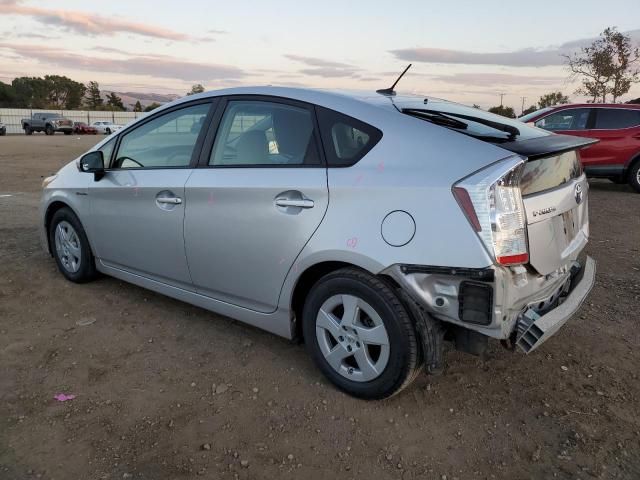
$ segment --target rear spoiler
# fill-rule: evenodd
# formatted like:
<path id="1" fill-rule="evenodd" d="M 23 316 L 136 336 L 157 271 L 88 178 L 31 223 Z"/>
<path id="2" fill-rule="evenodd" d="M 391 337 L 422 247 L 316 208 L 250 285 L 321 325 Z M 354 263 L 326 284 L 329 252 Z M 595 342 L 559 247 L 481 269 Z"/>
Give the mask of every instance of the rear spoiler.
<path id="1" fill-rule="evenodd" d="M 497 144 L 497 146 L 526 157 L 530 160 L 532 160 L 559 154 L 570 151 L 585 148 L 599 142 L 597 139 L 566 135 L 556 134 L 549 134 L 551 135 L 523 140 L 512 141 Z"/>

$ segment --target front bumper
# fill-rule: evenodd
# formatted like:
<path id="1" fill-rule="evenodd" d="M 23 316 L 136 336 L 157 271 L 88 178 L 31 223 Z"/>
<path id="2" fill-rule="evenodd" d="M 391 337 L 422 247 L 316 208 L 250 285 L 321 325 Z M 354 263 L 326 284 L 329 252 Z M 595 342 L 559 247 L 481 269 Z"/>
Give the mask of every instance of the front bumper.
<path id="1" fill-rule="evenodd" d="M 575 273 L 572 279 L 569 290 L 566 295 L 559 298 L 557 305 L 542 316 L 536 311 L 535 307 L 530 305 L 522 314 L 517 325 L 517 337 L 516 344 L 524 353 L 529 353 L 536 349 L 555 333 L 574 315 L 586 298 L 595 283 L 596 263 L 592 257 L 586 257 L 585 264 L 580 271 Z"/>

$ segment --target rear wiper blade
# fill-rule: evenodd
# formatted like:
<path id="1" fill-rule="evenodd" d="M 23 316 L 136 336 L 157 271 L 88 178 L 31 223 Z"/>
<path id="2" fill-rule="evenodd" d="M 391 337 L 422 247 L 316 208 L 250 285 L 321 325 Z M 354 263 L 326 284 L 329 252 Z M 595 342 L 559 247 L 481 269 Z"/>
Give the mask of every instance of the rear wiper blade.
<path id="1" fill-rule="evenodd" d="M 431 110 L 415 109 L 402 109 L 402 112 L 425 120 L 443 126 L 464 130 L 469 127 L 466 123 L 439 112 Z"/>
<path id="2" fill-rule="evenodd" d="M 437 113 L 453 117 L 461 118 L 467 120 L 482 124 L 503 132 L 507 133 L 509 136 L 509 140 L 514 140 L 520 133 L 519 129 L 513 126 L 474 116 L 456 113 L 448 112 L 442 112 L 431 110 L 420 110 L 418 111 L 432 113 Z"/>

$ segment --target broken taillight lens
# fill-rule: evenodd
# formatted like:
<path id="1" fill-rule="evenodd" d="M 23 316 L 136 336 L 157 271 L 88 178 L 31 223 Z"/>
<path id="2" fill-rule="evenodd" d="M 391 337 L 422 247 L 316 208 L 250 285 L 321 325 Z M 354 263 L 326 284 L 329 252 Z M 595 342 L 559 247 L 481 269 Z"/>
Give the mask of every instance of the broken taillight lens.
<path id="1" fill-rule="evenodd" d="M 527 240 L 526 220 L 521 192 L 519 185 L 525 161 L 519 157 L 511 157 L 494 164 L 456 183 L 452 190 L 455 197 L 470 223 L 498 264 L 511 265 L 527 263 L 529 259 Z"/>

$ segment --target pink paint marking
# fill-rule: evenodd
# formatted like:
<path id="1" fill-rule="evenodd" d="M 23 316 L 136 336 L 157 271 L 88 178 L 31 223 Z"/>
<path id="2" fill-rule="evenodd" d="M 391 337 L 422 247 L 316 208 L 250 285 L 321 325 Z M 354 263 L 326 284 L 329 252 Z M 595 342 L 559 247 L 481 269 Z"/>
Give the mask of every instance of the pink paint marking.
<path id="1" fill-rule="evenodd" d="M 376 168 L 378 172 L 382 172 L 384 169 L 384 162 L 381 161 L 377 166 L 377 168 Z"/>
<path id="2" fill-rule="evenodd" d="M 63 393 L 58 393 L 60 394 L 56 394 L 53 398 L 61 402 L 66 402 L 64 401 L 72 400 L 77 397 L 76 396 L 76 395 L 71 394 L 67 395 Z"/>
<path id="3" fill-rule="evenodd" d="M 358 241 L 357 237 L 354 237 L 347 240 L 347 246 L 350 248 L 355 249 L 358 242 Z"/>
<path id="4" fill-rule="evenodd" d="M 210 192 L 209 195 L 208 199 L 208 203 L 210 206 L 214 205 L 214 199 L 213 192 Z"/>
<path id="5" fill-rule="evenodd" d="M 360 174 L 356 179 L 354 183 L 354 185 L 358 185 L 362 180 L 364 176 L 365 175 Z"/>
<path id="6" fill-rule="evenodd" d="M 134 196 L 137 197 L 138 195 L 139 187 L 135 186 L 137 187 L 134 187 Z"/>

